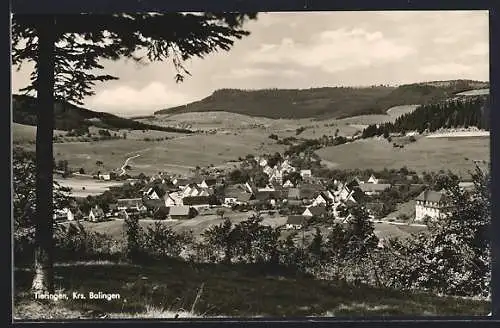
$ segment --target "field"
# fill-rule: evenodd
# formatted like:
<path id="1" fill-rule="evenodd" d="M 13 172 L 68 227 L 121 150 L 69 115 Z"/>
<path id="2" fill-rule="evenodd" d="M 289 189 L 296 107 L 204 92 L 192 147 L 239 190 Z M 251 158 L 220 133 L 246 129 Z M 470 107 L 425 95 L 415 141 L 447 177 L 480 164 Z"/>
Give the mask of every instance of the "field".
<path id="1" fill-rule="evenodd" d="M 317 152 L 320 157 L 335 164 L 339 169 L 351 169 L 355 168 L 381 170 L 385 168 L 394 168 L 398 169 L 405 166 L 418 172 L 429 171 L 450 170 L 464 177 L 468 177 L 468 171 L 473 169 L 473 160 L 490 160 L 490 145 L 489 138 L 481 137 L 474 138 L 419 138 L 416 142 L 408 144 L 403 148 L 394 148 L 392 144 L 381 138 L 375 138 L 360 140 L 350 143 L 334 147 L 329 147 L 321 149 Z"/>
<path id="2" fill-rule="evenodd" d="M 14 143 L 19 143 L 34 142 L 36 139 L 36 132 L 37 128 L 34 126 L 27 125 L 15 123 L 11 123 L 12 136 Z M 54 133 L 55 136 L 60 135 L 65 135 L 66 131 L 55 130 Z"/>
<path id="3" fill-rule="evenodd" d="M 252 131 L 245 131 L 226 134 L 204 135 L 192 135 L 161 141 L 149 141 L 125 139 L 83 143 L 63 143 L 54 145 L 54 151 L 56 160 L 64 159 L 68 161 L 70 167 L 79 168 L 84 168 L 86 172 L 94 172 L 98 170 L 105 172 L 119 169 L 124 163 L 127 158 L 136 155 L 141 155 L 128 161 L 131 168 L 130 174 L 136 174 L 143 173 L 147 175 L 154 174 L 160 171 L 165 171 L 177 174 L 186 174 L 197 166 L 221 165 L 237 159 L 248 154 L 272 153 L 285 150 L 283 146 L 278 145 L 266 135 Z M 99 166 L 95 165 L 98 160 L 104 163 Z"/>
<path id="4" fill-rule="evenodd" d="M 106 181 L 102 181 L 91 179 L 67 178 L 54 178 L 54 181 L 58 182 L 62 186 L 72 188 L 71 192 L 72 196 L 77 197 L 86 197 L 90 195 L 93 196 L 101 194 L 107 190 L 109 190 L 109 187 L 118 186 L 123 184 L 120 182 Z"/>

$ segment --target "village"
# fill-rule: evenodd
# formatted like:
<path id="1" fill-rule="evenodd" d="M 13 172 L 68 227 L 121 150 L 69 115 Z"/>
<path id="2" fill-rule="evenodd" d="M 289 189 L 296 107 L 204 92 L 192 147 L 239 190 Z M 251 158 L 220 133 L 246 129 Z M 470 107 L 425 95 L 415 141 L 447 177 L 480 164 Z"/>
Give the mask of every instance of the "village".
<path id="1" fill-rule="evenodd" d="M 359 204 L 367 207 L 370 221 L 398 225 L 412 225 L 424 228 L 430 220 L 438 220 L 445 216 L 450 207 L 445 191 L 435 191 L 418 184 L 422 191 L 414 199 L 413 215 L 389 219 L 380 217 L 373 208 L 373 200 L 382 193 L 397 187 L 373 174 L 366 178 L 354 177 L 343 181 L 339 179 L 327 179 L 313 175 L 311 169 L 301 169 L 292 165 L 293 157 L 277 154 L 258 157 L 248 156 L 241 164 L 240 168 L 252 170 L 254 176 L 246 176 L 238 169 L 228 172 L 216 169 L 202 170 L 190 177 L 176 176 L 160 173 L 149 178 L 141 175 L 142 179 L 127 179 L 125 183 L 131 185 L 141 182 L 140 197 L 116 199 L 116 202 L 106 204 L 107 209 L 95 204 L 84 213 L 75 201 L 67 208 L 56 210 L 54 217 L 56 222 L 83 220 L 91 222 L 100 222 L 112 220 L 122 220 L 129 217 L 136 217 L 142 220 L 160 220 L 173 221 L 198 219 L 202 213 L 212 213 L 222 217 L 231 218 L 231 213 L 247 214 L 256 213 L 269 216 L 279 216 L 287 218 L 282 228 L 288 230 L 302 230 L 309 222 L 320 221 L 324 223 L 347 222 L 350 215 L 346 208 L 351 205 Z M 101 180 L 110 180 L 110 174 L 105 175 L 100 173 L 93 178 Z M 466 186 L 467 182 L 460 185 Z"/>

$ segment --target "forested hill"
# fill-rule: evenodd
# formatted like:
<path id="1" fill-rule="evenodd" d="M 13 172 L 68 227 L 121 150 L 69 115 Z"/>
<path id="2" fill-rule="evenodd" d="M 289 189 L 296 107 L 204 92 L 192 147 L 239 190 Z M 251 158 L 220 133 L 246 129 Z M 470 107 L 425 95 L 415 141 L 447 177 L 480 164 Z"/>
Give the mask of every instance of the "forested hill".
<path id="1" fill-rule="evenodd" d="M 316 118 L 320 119 L 341 118 L 365 114 L 382 114 L 390 107 L 400 105 L 427 104 L 441 101 L 459 92 L 474 89 L 488 88 L 489 84 L 485 82 L 466 80 L 453 80 L 410 84 L 397 87 L 379 86 L 357 88 L 353 87 L 331 87 L 304 89 L 274 89 L 252 90 L 226 89 L 217 90 L 211 95 L 199 101 L 184 105 L 157 111 L 154 115 L 167 114 L 177 114 L 191 112 L 224 111 L 252 116 L 257 116 L 277 119 L 282 118 L 294 119 L 305 118 Z"/>
<path id="2" fill-rule="evenodd" d="M 88 109 L 76 106 L 66 102 L 59 102 L 59 106 L 55 106 L 54 113 L 55 129 L 69 131 L 75 129 L 80 129 L 85 127 L 94 126 L 107 129 L 122 129 L 145 130 L 154 130 L 170 132 L 190 133 L 190 130 L 173 128 L 174 127 L 163 127 L 147 124 L 124 118 L 108 113 L 92 111 Z M 13 95 L 13 121 L 17 123 L 36 126 L 37 121 L 36 112 L 37 114 L 36 98 L 30 96 L 20 95 Z"/>
<path id="3" fill-rule="evenodd" d="M 488 95 L 469 97 L 439 103 L 420 106 L 410 113 L 403 115 L 396 119 L 394 123 L 387 123 L 379 125 L 371 125 L 364 129 L 362 137 L 366 138 L 378 135 L 387 135 L 393 132 L 397 133 L 402 132 L 417 131 L 421 133 L 426 130 L 433 132 L 440 129 L 476 127 L 480 129 L 489 130 L 489 122 L 490 108 Z"/>

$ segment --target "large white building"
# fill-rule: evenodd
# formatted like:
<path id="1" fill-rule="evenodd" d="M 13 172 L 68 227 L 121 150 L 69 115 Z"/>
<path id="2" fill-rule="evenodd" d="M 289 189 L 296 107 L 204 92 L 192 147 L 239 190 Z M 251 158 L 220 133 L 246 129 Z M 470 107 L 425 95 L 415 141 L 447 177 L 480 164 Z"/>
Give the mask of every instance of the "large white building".
<path id="1" fill-rule="evenodd" d="M 421 193 L 416 199 L 415 212 L 415 221 L 423 221 L 425 217 L 429 217 L 433 219 L 440 219 L 444 217 L 449 211 L 450 207 L 449 202 L 444 192 L 440 191 L 440 192 L 430 190 L 426 190 Z"/>

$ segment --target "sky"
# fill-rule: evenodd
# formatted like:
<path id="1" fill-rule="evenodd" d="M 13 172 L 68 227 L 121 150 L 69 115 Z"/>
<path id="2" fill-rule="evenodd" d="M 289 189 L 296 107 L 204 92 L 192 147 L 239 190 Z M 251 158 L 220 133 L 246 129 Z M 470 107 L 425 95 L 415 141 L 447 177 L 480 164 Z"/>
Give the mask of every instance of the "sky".
<path id="1" fill-rule="evenodd" d="M 243 27 L 252 33 L 236 42 L 229 52 L 219 52 L 211 54 L 202 59 L 194 59 L 187 62 L 186 67 L 192 73 L 181 83 L 174 82 L 175 70 L 171 62 L 152 63 L 146 66 L 127 60 L 112 62 L 102 62 L 106 73 L 119 77 L 117 81 L 100 83 L 95 86 L 96 94 L 83 100 L 86 108 L 126 116 L 151 114 L 155 111 L 199 100 L 222 88 L 260 89 L 267 88 L 305 88 L 337 86 L 364 86 L 384 84 L 396 85 L 418 82 L 455 79 L 489 80 L 489 32 L 487 11 L 424 11 L 387 12 L 312 12 L 290 13 L 260 13 L 256 21 L 250 21 Z M 31 67 L 27 65 L 20 71 L 13 70 L 12 77 L 13 92 L 27 85 Z"/>

